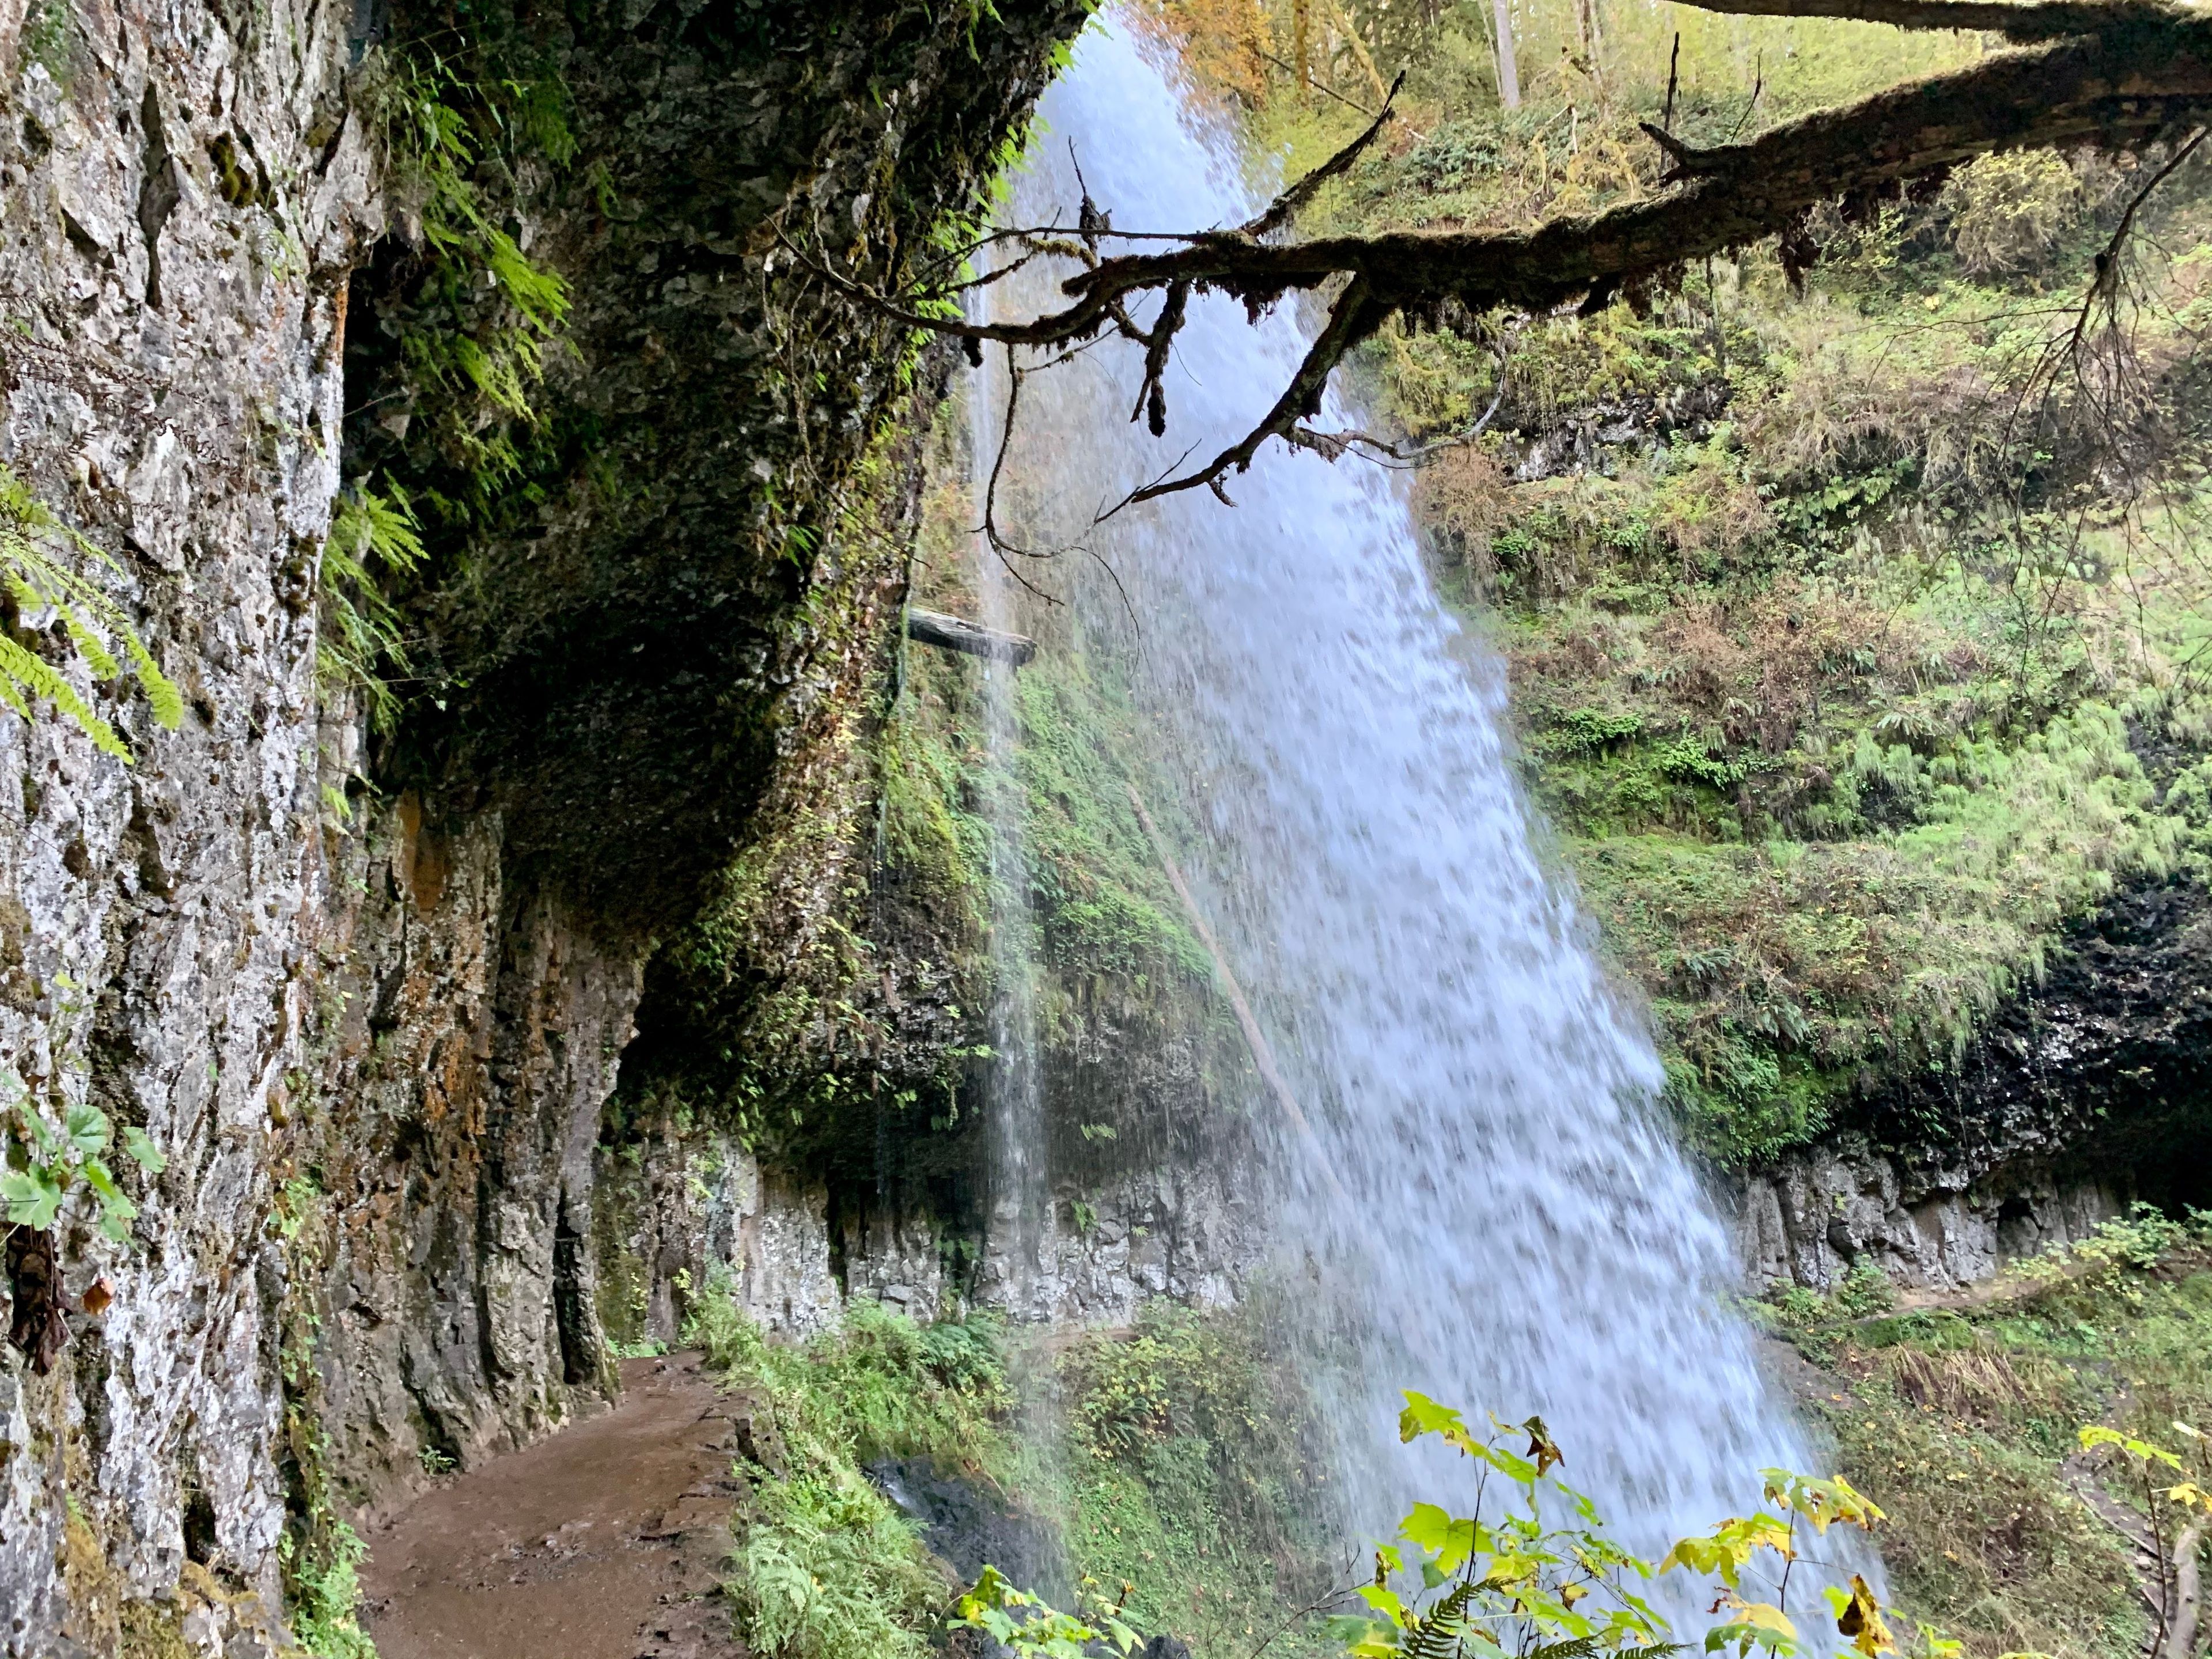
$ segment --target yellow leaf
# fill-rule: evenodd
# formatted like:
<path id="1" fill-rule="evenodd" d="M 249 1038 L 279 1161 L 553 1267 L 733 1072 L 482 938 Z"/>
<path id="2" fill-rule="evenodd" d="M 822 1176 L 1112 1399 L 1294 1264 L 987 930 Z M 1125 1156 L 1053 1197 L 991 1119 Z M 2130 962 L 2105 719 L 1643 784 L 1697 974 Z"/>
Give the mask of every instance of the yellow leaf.
<path id="1" fill-rule="evenodd" d="M 1767 1602 L 1740 1602 L 1735 1605 L 1740 1622 L 1771 1630 L 1785 1638 L 1794 1639 L 1796 1634 L 1794 1624 L 1780 1608 Z"/>
<path id="2" fill-rule="evenodd" d="M 1851 1638 L 1854 1649 L 1869 1659 L 1884 1650 L 1894 1650 L 1897 1644 L 1881 1619 L 1880 1603 L 1863 1577 L 1855 1574 L 1851 1580 L 1851 1595 L 1837 1621 L 1838 1633 Z"/>

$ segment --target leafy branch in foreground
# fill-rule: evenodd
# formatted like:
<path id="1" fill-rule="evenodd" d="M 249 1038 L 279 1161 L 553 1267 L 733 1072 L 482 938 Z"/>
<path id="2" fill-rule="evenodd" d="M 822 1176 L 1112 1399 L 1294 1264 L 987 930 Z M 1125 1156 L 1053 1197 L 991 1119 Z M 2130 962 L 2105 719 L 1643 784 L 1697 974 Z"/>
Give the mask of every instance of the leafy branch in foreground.
<path id="1" fill-rule="evenodd" d="M 986 1565 L 975 1587 L 957 1601 L 953 1622 L 957 1626 L 980 1630 L 1023 1659 L 1085 1659 L 1103 1649 L 1115 1655 L 1127 1655 L 1142 1639 L 1121 1619 L 1120 1603 L 1107 1604 L 1087 1589 L 1076 1615 L 1054 1610 L 1037 1596 L 1016 1589 L 996 1567 Z"/>
<path id="2" fill-rule="evenodd" d="M 1461 1516 L 1436 1504 L 1417 1503 L 1400 1523 L 1395 1540 L 1375 1549 L 1373 1579 L 1355 1591 L 1367 1611 L 1330 1620 L 1352 1659 L 1668 1659 L 1691 1644 L 1653 1601 L 1653 1581 L 1676 1571 L 1701 1580 L 1716 1621 L 1694 1638 L 1705 1652 L 1784 1658 L 1826 1650 L 1801 1636 L 1791 1607 L 1791 1579 L 1810 1561 L 1805 1529 L 1823 1537 L 1832 1526 L 1872 1531 L 1884 1513 L 1840 1476 L 1821 1480 L 1778 1468 L 1764 1471 L 1765 1509 L 1723 1521 L 1707 1535 L 1680 1540 L 1656 1564 L 1631 1553 L 1609 1535 L 1591 1500 L 1553 1474 L 1565 1458 L 1540 1417 L 1513 1426 L 1493 1419 L 1487 1433 L 1470 1426 L 1460 1412 L 1408 1391 L 1400 1425 L 1404 1442 L 1435 1436 L 1474 1465 L 1474 1513 Z M 1023 1659 L 1073 1659 L 1099 1645 L 1126 1655 L 1139 1640 L 1111 1607 L 1060 1613 L 989 1569 L 956 1609 L 955 1625 L 986 1632 Z M 1820 1589 L 1837 1631 L 1863 1659 L 1902 1650 L 1890 1626 L 1893 1615 L 1861 1574 Z M 1919 1626 L 1911 1650 L 1926 1659 L 1954 1659 L 1961 1645 Z M 1546 1520 L 1547 1510 L 1565 1512 L 1561 1524 Z M 1525 1451 L 1507 1444 L 1526 1436 Z"/>
<path id="3" fill-rule="evenodd" d="M 955 276 L 899 295 L 871 291 L 823 256 L 801 256 L 833 287 L 916 326 L 962 338 L 1060 354 L 1110 329 L 1146 344 L 1148 363 L 1165 361 L 1194 291 L 1233 295 L 1255 315 L 1294 292 L 1331 290 L 1329 317 L 1273 407 L 1246 435 L 1196 466 L 1143 483 L 1102 514 L 1181 490 L 1218 487 L 1227 472 L 1244 470 L 1267 439 L 1340 454 L 1350 438 L 1307 428 L 1334 368 L 1396 315 L 1419 322 L 1601 307 L 1668 284 L 1689 263 L 1784 234 L 1803 258 L 1815 257 L 1809 216 L 1820 204 L 1887 191 L 1990 153 L 2084 143 L 2139 150 L 2177 135 L 2212 110 L 2212 18 L 2154 0 L 2036 0 L 2016 4 L 1959 0 L 1692 0 L 1711 11 L 1876 21 L 1910 29 L 1990 31 L 2018 44 L 1968 65 L 1781 125 L 1751 140 L 1699 149 L 1647 126 L 1669 161 L 1661 193 L 1589 216 L 1559 216 L 1528 231 L 1424 229 L 1283 240 L 1273 236 L 1311 193 L 1302 179 L 1265 213 L 1242 227 L 1137 237 L 1116 232 L 1086 199 L 1073 247 L 1063 226 L 1006 234 L 1037 254 L 1074 255 L 1083 266 L 1061 284 L 1068 303 L 1041 316 L 1001 322 L 962 315 L 957 302 L 967 289 L 999 280 L 1004 269 L 967 281 Z M 1154 291 L 1164 296 L 1158 320 L 1147 330 L 1130 320 L 1130 306 Z M 1099 256 L 1106 241 L 1170 244 L 1164 250 Z M 1313 177 L 1338 171 L 1375 136 L 1372 128 Z M 1164 407 L 1150 395 L 1144 400 L 1156 433 L 1164 426 Z"/>
<path id="4" fill-rule="evenodd" d="M 52 615 L 97 679 L 113 679 L 124 672 L 116 652 L 125 657 L 160 725 L 175 730 L 181 720 L 182 699 L 117 602 L 91 578 L 63 562 L 73 551 L 94 568 L 115 569 L 113 560 L 79 533 L 61 523 L 11 469 L 0 465 L 0 586 L 13 604 L 20 624 Z M 0 629 L 0 702 L 29 720 L 33 701 L 47 701 L 85 731 L 101 751 L 130 763 L 131 752 L 115 731 L 51 665 L 5 629 Z"/>
<path id="5" fill-rule="evenodd" d="M 2082 1427 L 2078 1437 L 2083 1452 L 2102 1455 L 2125 1474 L 2142 1516 L 2148 1539 L 2134 1538 L 2156 1568 L 2156 1595 L 2150 1597 L 2157 1625 L 2148 1650 L 2156 1659 L 2197 1659 L 2201 1607 L 2199 1562 L 2208 1526 L 2212 1524 L 2212 1449 L 2202 1431 L 2177 1419 L 2170 1425 L 2187 1443 L 2189 1457 L 2099 1424 Z"/>

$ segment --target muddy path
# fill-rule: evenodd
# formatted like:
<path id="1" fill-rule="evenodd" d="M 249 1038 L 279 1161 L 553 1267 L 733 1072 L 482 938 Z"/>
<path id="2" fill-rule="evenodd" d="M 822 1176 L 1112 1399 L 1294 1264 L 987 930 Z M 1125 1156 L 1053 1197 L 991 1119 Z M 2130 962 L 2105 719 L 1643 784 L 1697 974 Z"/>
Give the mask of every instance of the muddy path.
<path id="1" fill-rule="evenodd" d="M 623 1394 L 615 1407 L 429 1491 L 365 1537 L 371 1554 L 362 1571 L 364 1621 L 382 1659 L 734 1659 L 741 1654 L 714 1589 L 731 1545 L 732 1423 L 694 1354 L 623 1362 Z"/>

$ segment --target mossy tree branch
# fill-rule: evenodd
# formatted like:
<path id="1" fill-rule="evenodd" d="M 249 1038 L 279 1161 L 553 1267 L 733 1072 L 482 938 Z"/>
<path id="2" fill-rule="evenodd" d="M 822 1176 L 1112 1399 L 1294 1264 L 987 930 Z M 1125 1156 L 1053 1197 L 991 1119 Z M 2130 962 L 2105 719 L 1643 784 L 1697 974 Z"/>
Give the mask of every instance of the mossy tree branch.
<path id="1" fill-rule="evenodd" d="M 2212 18 L 2146 0 L 2046 0 L 2014 6 L 1984 0 L 1694 0 L 1718 12 L 1859 19 L 1918 28 L 1977 28 L 2032 43 L 1781 125 L 1748 142 L 1698 149 L 1655 131 L 1669 159 L 1666 193 L 1589 216 L 1562 216 L 1527 231 L 1408 230 L 1281 242 L 1243 228 L 1191 232 L 1172 249 L 1099 258 L 1062 283 L 1066 306 L 1032 318 L 991 322 L 951 314 L 950 290 L 902 298 L 870 292 L 811 260 L 834 285 L 908 322 L 972 341 L 1050 349 L 1094 337 L 1147 292 L 1219 291 L 1239 297 L 1255 313 L 1293 292 L 1342 285 L 1328 324 L 1279 399 L 1255 429 L 1190 473 L 1147 483 L 1112 508 L 1206 484 L 1245 469 L 1269 437 L 1323 450 L 1302 429 L 1335 365 L 1395 314 L 1431 318 L 1452 307 L 1476 316 L 1503 307 L 1540 314 L 1577 303 L 1590 309 L 1694 261 L 1791 230 L 1815 204 L 1893 187 L 1993 152 L 2082 143 L 2139 149 L 2212 112 Z M 1153 331 L 1180 326 L 1180 308 Z"/>

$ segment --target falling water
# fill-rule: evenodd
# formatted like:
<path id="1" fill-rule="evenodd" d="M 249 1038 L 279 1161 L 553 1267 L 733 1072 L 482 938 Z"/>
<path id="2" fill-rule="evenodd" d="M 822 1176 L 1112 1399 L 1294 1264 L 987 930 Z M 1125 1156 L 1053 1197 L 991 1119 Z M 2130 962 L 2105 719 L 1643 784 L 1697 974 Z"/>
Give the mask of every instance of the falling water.
<path id="1" fill-rule="evenodd" d="M 1498 664 L 1438 605 L 1395 480 L 1374 468 L 1270 448 L 1231 486 L 1233 510 L 1196 491 L 1088 524 L 1098 504 L 1244 431 L 1280 390 L 1304 347 L 1294 316 L 1249 324 L 1240 306 L 1216 296 L 1195 301 L 1167 385 L 1171 423 L 1160 441 L 1127 422 L 1138 374 L 1135 350 L 1103 347 L 1024 383 L 1016 459 L 1031 481 L 1031 532 L 1083 543 L 1065 562 L 1080 635 L 1123 664 L 1179 785 L 1195 896 L 1252 997 L 1313 1129 L 1284 1137 L 1279 1240 L 1291 1263 L 1356 1329 L 1358 1359 L 1337 1410 L 1358 1522 L 1374 1526 L 1417 1478 L 1393 1431 L 1399 1390 L 1413 1387 L 1477 1412 L 1546 1415 L 1577 1480 L 1633 1541 L 1650 1546 L 1756 1502 L 1759 1466 L 1803 1461 L 1794 1428 L 1762 1386 L 1745 1338 L 1716 1299 L 1730 1271 L 1727 1240 L 1688 1165 L 1648 1109 L 1662 1076 L 1646 1035 L 1609 995 L 1566 894 L 1540 866 L 1510 761 Z M 1043 137 L 1016 209 L 1024 221 L 1070 222 L 1084 183 L 1123 229 L 1188 229 L 1241 222 L 1256 210 L 1232 143 L 1190 109 L 1152 49 L 1113 18 L 1091 30 L 1045 102 Z M 1036 1168 L 1001 1164 L 1001 1172 L 1037 1184 Z M 1116 581 L 1074 577 L 1110 566 Z"/>
<path id="2" fill-rule="evenodd" d="M 991 944 L 994 988 L 989 1029 L 992 1050 L 987 1101 L 991 1159 L 991 1221 L 984 1277 L 988 1297 L 1018 1319 L 1037 1322 L 1052 1316 L 1040 1258 L 1050 1237 L 1051 1207 L 1042 1094 L 1036 1066 L 1036 943 L 1017 757 L 1020 730 L 1014 667 L 986 659 L 982 667 L 985 738 L 989 763 L 984 805 L 992 831 Z M 974 376 L 969 404 L 973 499 L 981 501 L 996 445 L 990 374 Z M 986 626 L 1013 632 L 1013 606 L 1003 570 L 994 569 L 988 542 L 976 532 L 979 593 Z"/>

